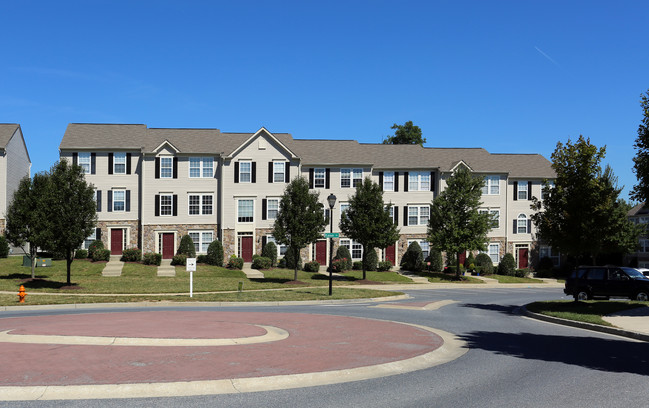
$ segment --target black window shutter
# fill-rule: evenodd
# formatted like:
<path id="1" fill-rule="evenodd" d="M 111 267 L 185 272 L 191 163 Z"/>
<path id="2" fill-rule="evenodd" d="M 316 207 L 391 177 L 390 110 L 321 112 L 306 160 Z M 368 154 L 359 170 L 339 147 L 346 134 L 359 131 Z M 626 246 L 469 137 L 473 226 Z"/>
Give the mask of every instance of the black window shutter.
<path id="1" fill-rule="evenodd" d="M 528 181 L 528 200 L 532 200 L 532 182 L 530 181 Z"/>
<path id="2" fill-rule="evenodd" d="M 161 215 L 160 214 L 160 195 L 155 195 L 155 199 L 154 203 L 155 209 L 154 215 L 157 216 Z"/>
<path id="3" fill-rule="evenodd" d="M 102 192 L 101 190 L 97 190 L 96 194 L 97 200 L 96 198 L 97 208 L 96 212 L 101 212 L 102 202 L 101 204 L 102 198 Z"/>
<path id="4" fill-rule="evenodd" d="M 515 218 L 513 221 L 513 234 L 517 234 L 517 221 Z"/>
<path id="5" fill-rule="evenodd" d="M 263 252 L 263 248 L 266 246 L 267 240 L 267 236 L 263 235 L 265 236 L 262 236 L 262 250 Z"/>
<path id="6" fill-rule="evenodd" d="M 312 189 L 314 188 L 314 168 L 310 168 L 309 171 L 309 188 Z"/>
<path id="7" fill-rule="evenodd" d="M 393 206 L 394 210 L 393 211 L 393 220 L 394 224 L 398 225 L 398 206 Z"/>
<path id="8" fill-rule="evenodd" d="M 266 214 L 267 210 L 267 199 L 262 199 L 262 220 L 266 220 L 267 218 Z"/>
<path id="9" fill-rule="evenodd" d="M 434 192 L 435 190 L 435 174 L 432 170 L 430 173 L 430 191 Z"/>
<path id="10" fill-rule="evenodd" d="M 108 156 L 108 174 L 113 174 L 113 153 L 109 153 Z"/>
<path id="11" fill-rule="evenodd" d="M 273 174 L 273 163 L 271 160 L 268 164 L 268 183 L 273 183 L 274 179 Z"/>
<path id="12" fill-rule="evenodd" d="M 404 226 L 408 226 L 408 206 L 404 206 L 403 209 L 404 209 L 403 224 Z"/>
<path id="13" fill-rule="evenodd" d="M 108 198 L 107 210 L 108 212 L 112 212 L 112 190 L 108 190 L 107 194 Z"/>
<path id="14" fill-rule="evenodd" d="M 126 174 L 131 174 L 131 169 L 132 171 L 131 164 L 132 153 L 127 153 L 126 156 Z"/>
<path id="15" fill-rule="evenodd" d="M 527 224 L 527 233 L 531 233 L 531 219 L 528 219 Z"/>
<path id="16" fill-rule="evenodd" d="M 155 179 L 159 179 L 160 177 L 160 159 L 161 158 L 157 157 L 155 159 Z"/>
<path id="17" fill-rule="evenodd" d="M 73 165 L 78 165 L 78 154 L 77 152 L 73 152 L 72 157 L 72 161 Z"/>
<path id="18" fill-rule="evenodd" d="M 285 183 L 291 182 L 290 181 L 290 162 L 286 162 L 285 165 Z"/>
<path id="19" fill-rule="evenodd" d="M 518 182 L 516 181 L 515 180 L 513 184 L 514 190 L 513 199 L 514 201 L 518 200 Z"/>
<path id="20" fill-rule="evenodd" d="M 126 212 L 130 212 L 130 200 L 131 192 L 130 190 L 126 190 L 125 197 L 125 210 Z"/>
<path id="21" fill-rule="evenodd" d="M 173 195 L 172 199 L 173 209 L 173 216 L 177 216 L 177 195 Z"/>
<path id="22" fill-rule="evenodd" d="M 394 172 L 394 191 L 397 192 L 399 191 L 399 172 Z"/>
<path id="23" fill-rule="evenodd" d="M 178 178 L 178 159 L 179 158 L 175 157 L 173 159 L 173 178 L 176 179 Z"/>
<path id="24" fill-rule="evenodd" d="M 96 228 L 96 233 L 95 231 L 96 236 L 95 240 L 101 240 L 101 228 Z"/>
<path id="25" fill-rule="evenodd" d="M 234 172 L 234 183 L 239 183 L 239 162 L 235 162 L 234 165 L 235 165 Z"/>
<path id="26" fill-rule="evenodd" d="M 384 173 L 383 172 L 379 172 L 379 185 L 382 190 L 383 188 L 383 177 Z"/>
<path id="27" fill-rule="evenodd" d="M 404 172 L 404 192 L 408 192 L 409 182 L 408 178 L 409 176 L 409 172 Z"/>
<path id="28" fill-rule="evenodd" d="M 326 189 L 330 189 L 330 168 L 326 168 L 326 183 L 325 185 Z"/>
<path id="29" fill-rule="evenodd" d="M 91 153 L 91 174 L 96 174 L 96 153 Z"/>
<path id="30" fill-rule="evenodd" d="M 256 183 L 256 162 L 252 162 L 252 170 L 251 181 L 252 183 Z"/>

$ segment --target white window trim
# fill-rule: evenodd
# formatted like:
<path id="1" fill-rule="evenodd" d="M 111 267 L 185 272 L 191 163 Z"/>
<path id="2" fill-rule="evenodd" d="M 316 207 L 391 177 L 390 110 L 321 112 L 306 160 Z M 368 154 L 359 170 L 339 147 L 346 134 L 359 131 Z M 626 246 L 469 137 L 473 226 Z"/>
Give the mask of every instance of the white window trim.
<path id="1" fill-rule="evenodd" d="M 383 174 L 383 191 L 387 191 L 392 192 L 394 191 L 395 173 L 394 171 L 385 171 Z M 391 188 L 387 188 L 387 187 L 388 182 L 389 183 L 391 184 Z M 387 181 L 388 179 L 389 177 L 392 181 Z"/>
<path id="2" fill-rule="evenodd" d="M 214 215 L 214 193 L 188 193 L 187 201 L 188 205 L 188 216 Z M 199 214 L 191 214 L 191 196 L 199 196 Z M 210 213 L 206 213 L 204 207 L 203 198 L 208 196 L 212 198 L 211 211 Z"/>
<path id="3" fill-rule="evenodd" d="M 286 178 L 286 161 L 281 161 L 275 160 L 271 163 L 273 163 L 273 175 L 272 177 L 273 183 L 284 183 Z M 276 180 L 276 176 L 280 174 L 281 174 L 281 181 Z M 278 171 L 277 170 L 277 169 L 281 169 L 282 170 Z"/>
<path id="4" fill-rule="evenodd" d="M 237 199 L 237 215 L 236 222 L 240 224 L 250 224 L 254 223 L 255 217 L 255 200 L 250 198 L 240 198 L 242 199 Z M 250 201 L 252 204 L 252 216 L 252 220 L 248 221 L 240 221 L 239 219 L 241 218 L 239 214 L 240 209 L 239 204 L 242 201 Z"/>
<path id="5" fill-rule="evenodd" d="M 409 247 L 413 242 L 417 242 L 420 247 L 421 248 L 423 253 L 427 254 L 422 258 L 426 259 L 430 254 L 430 244 L 427 240 L 423 239 L 410 239 L 408 240 L 407 241 L 407 246 Z M 424 246 L 426 246 L 428 250 L 424 251 L 424 250 Z"/>
<path id="6" fill-rule="evenodd" d="M 341 238 L 340 241 L 339 245 L 347 247 L 350 253 L 352 260 L 362 260 L 363 258 L 363 249 L 361 244 L 351 239 L 347 238 Z M 355 257 L 353 256 L 354 250 L 359 251 L 359 249 L 361 253 L 360 257 Z M 354 247 L 355 246 L 358 248 L 354 249 Z M 360 246 L 360 249 L 357 247 Z"/>
<path id="7" fill-rule="evenodd" d="M 519 214 L 517 218 L 517 234 L 527 234 L 531 232 L 529 231 L 528 230 L 528 217 L 524 214 Z M 524 232 L 521 232 L 521 221 L 524 221 Z"/>
<path id="8" fill-rule="evenodd" d="M 112 189 L 112 209 L 111 207 L 112 212 L 126 212 L 126 189 Z M 123 209 L 119 210 L 115 209 L 115 203 L 118 201 L 123 202 Z M 122 193 L 123 195 L 123 200 L 116 200 L 116 193 Z M 96 194 L 95 196 L 95 202 L 96 200 Z"/>
<path id="9" fill-rule="evenodd" d="M 274 220 L 278 217 L 276 216 L 272 218 L 270 216 L 270 202 L 273 201 L 277 201 L 277 214 L 279 214 L 279 208 L 281 199 L 278 197 L 268 197 L 266 203 L 266 219 L 269 220 Z"/>
<path id="10" fill-rule="evenodd" d="M 428 225 L 428 221 L 424 223 L 422 223 L 422 214 L 421 209 L 423 208 L 427 208 L 428 210 L 428 220 L 430 219 L 430 205 L 408 205 L 408 226 L 420 226 L 424 225 L 426 226 Z M 413 209 L 416 208 L 417 210 L 417 223 L 411 223 L 410 217 L 411 217 L 410 213 L 411 209 Z"/>
<path id="11" fill-rule="evenodd" d="M 516 195 L 517 200 L 528 200 L 530 192 L 528 190 L 528 181 L 524 180 L 519 180 L 517 184 L 518 188 L 517 189 L 517 197 Z M 521 193 L 525 193 L 525 197 L 521 197 Z"/>
<path id="12" fill-rule="evenodd" d="M 363 177 L 363 168 L 341 168 L 340 171 L 341 176 L 340 183 L 340 188 L 356 188 L 356 182 L 362 183 Z M 347 180 L 347 177 L 343 178 L 343 171 L 347 170 L 349 171 L 349 178 L 350 186 L 343 186 L 343 180 Z"/>
<path id="13" fill-rule="evenodd" d="M 124 152 L 114 152 L 113 155 L 113 174 L 126 174 L 127 164 L 126 162 L 127 158 L 127 154 Z M 125 170 L 117 172 L 117 166 L 121 164 L 123 164 Z"/>
<path id="14" fill-rule="evenodd" d="M 500 195 L 500 176 L 494 175 L 489 175 L 484 177 L 484 184 L 482 192 L 483 195 Z M 498 191 L 492 193 L 492 187 L 494 187 Z"/>
<path id="15" fill-rule="evenodd" d="M 239 183 L 252 183 L 252 160 L 239 160 Z M 248 164 L 249 166 L 249 171 L 245 172 L 243 170 L 243 164 Z M 244 180 L 243 177 L 244 173 L 248 175 L 248 180 Z"/>
<path id="16" fill-rule="evenodd" d="M 78 154 L 77 161 L 78 165 L 82 167 L 82 170 L 84 174 L 91 174 L 91 153 L 89 152 L 79 152 Z M 87 166 L 87 170 L 86 172 L 86 167 L 83 166 Z"/>
<path id="17" fill-rule="evenodd" d="M 280 259 L 280 257 L 284 257 L 285 254 L 288 247 L 287 245 L 283 244 L 279 244 L 272 235 L 267 235 L 267 243 L 272 242 L 275 244 L 277 252 L 278 259 Z M 282 248 L 284 248 L 284 253 L 282 253 Z"/>
<path id="18" fill-rule="evenodd" d="M 169 217 L 173 216 L 173 194 L 160 194 L 159 197 L 160 197 L 159 202 L 159 215 L 162 217 Z M 169 205 L 168 203 L 169 209 L 169 214 L 164 214 L 163 211 L 163 198 L 165 197 L 169 197 Z"/>
<path id="19" fill-rule="evenodd" d="M 490 258 L 493 264 L 497 264 L 499 262 L 500 256 L 500 243 L 496 242 L 491 242 L 487 244 L 487 251 L 485 252 Z M 496 249 L 494 256 L 495 254 L 495 261 L 492 256 L 491 249 L 493 247 L 497 248 Z"/>
<path id="20" fill-rule="evenodd" d="M 496 221 L 496 225 L 491 229 L 495 229 L 500 228 L 500 208 L 480 208 L 479 211 L 480 213 L 497 214 Z"/>
<path id="21" fill-rule="evenodd" d="M 326 168 L 314 168 L 314 188 L 325 188 L 326 186 Z M 318 177 L 318 172 L 321 171 L 322 177 Z M 318 181 L 321 181 L 321 185 L 319 185 Z"/>
<path id="22" fill-rule="evenodd" d="M 160 167 L 159 171 L 160 175 L 160 178 L 173 178 L 173 157 L 167 156 L 163 156 L 161 157 L 160 158 Z M 164 170 L 168 169 L 169 171 L 169 175 L 165 175 L 165 174 Z M 165 161 L 169 160 L 169 162 L 168 166 L 165 166 Z"/>
<path id="23" fill-rule="evenodd" d="M 205 251 L 202 251 L 203 245 L 206 244 L 209 246 L 209 244 L 215 240 L 214 235 L 214 231 L 210 230 L 189 230 L 187 233 L 188 235 L 193 234 L 198 234 L 199 238 L 199 239 L 198 243 L 194 240 L 194 245 L 198 244 L 198 245 L 199 250 L 195 252 L 198 253 L 203 254 L 207 253 L 207 247 Z M 212 240 L 208 242 L 203 242 L 203 233 L 211 233 L 212 235 Z"/>
<path id="24" fill-rule="evenodd" d="M 195 156 L 189 157 L 188 177 L 193 179 L 202 178 L 214 178 L 214 158 L 209 156 L 201 157 Z M 198 159 L 198 166 L 199 176 L 191 176 L 192 169 L 196 169 L 196 167 L 192 167 L 192 161 L 193 159 L 195 164 Z M 205 176 L 204 172 L 209 169 L 211 169 L 209 176 Z M 206 166 L 206 161 L 210 160 L 212 164 L 210 167 Z"/>
<path id="25" fill-rule="evenodd" d="M 408 191 L 430 191 L 430 185 L 431 181 L 430 172 L 420 171 L 411 171 L 408 175 Z M 423 189 L 422 185 L 424 182 L 423 180 L 426 176 L 428 179 L 427 184 L 428 182 L 428 187 Z M 411 184 L 411 181 L 415 176 L 417 181 L 412 181 L 417 184 L 415 189 Z"/>

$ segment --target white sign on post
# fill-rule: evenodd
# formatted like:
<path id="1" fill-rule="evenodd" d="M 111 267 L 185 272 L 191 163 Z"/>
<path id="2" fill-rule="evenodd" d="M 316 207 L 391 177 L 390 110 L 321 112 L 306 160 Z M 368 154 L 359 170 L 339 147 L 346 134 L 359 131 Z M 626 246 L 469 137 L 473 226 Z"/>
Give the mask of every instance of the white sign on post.
<path id="1" fill-rule="evenodd" d="M 186 271 L 190 272 L 190 297 L 193 297 L 193 272 L 196 271 L 196 263 L 197 259 L 195 258 L 187 258 L 186 261 Z"/>

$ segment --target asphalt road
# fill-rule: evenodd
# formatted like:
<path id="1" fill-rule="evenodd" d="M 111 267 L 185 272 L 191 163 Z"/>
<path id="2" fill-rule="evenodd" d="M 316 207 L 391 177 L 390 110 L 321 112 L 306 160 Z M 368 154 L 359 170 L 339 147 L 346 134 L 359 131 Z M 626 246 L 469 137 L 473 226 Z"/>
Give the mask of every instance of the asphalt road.
<path id="1" fill-rule="evenodd" d="M 541 322 L 521 316 L 518 312 L 519 306 L 533 301 L 565 298 L 559 289 L 466 289 L 411 291 L 412 302 L 420 302 L 450 299 L 459 302 L 434 310 L 413 310 L 376 308 L 371 304 L 265 307 L 223 308 L 227 310 L 295 312 L 364 317 L 426 325 L 456 334 L 471 348 L 465 355 L 449 363 L 424 370 L 377 379 L 325 386 L 302 388 L 280 391 L 194 397 L 149 399 L 21 402 L 0 403 L 8 407 L 298 407 L 598 407 L 646 406 L 649 399 L 649 344 L 624 338 Z"/>

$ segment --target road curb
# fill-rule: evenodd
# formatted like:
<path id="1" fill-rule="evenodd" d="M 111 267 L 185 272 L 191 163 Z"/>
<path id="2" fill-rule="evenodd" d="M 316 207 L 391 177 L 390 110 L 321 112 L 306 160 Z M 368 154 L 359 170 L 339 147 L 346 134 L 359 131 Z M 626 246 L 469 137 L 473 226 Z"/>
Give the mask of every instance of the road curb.
<path id="1" fill-rule="evenodd" d="M 634 339 L 642 341 L 649 342 L 649 335 L 632 331 L 617 328 L 598 325 L 584 322 L 580 322 L 531 312 L 525 306 L 521 306 L 522 312 L 528 317 L 539 320 L 556 324 L 573 327 L 610 334 Z"/>

